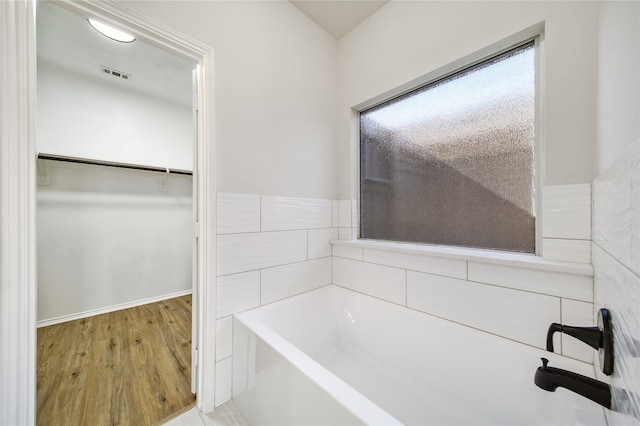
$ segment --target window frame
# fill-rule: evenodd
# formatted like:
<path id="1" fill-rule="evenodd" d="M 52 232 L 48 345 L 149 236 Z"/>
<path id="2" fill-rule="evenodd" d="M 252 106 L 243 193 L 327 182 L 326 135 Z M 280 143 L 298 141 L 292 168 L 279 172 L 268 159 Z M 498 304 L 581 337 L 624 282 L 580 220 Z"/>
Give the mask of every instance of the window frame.
<path id="1" fill-rule="evenodd" d="M 447 248 L 471 250 L 481 252 L 516 253 L 506 250 L 483 248 L 475 248 L 452 245 L 439 245 L 432 243 L 422 243 L 391 240 L 378 240 L 361 237 L 361 205 L 360 182 L 361 173 L 360 154 L 360 114 L 383 103 L 444 79 L 452 75 L 526 44 L 533 42 L 535 51 L 535 69 L 534 166 L 535 176 L 534 180 L 535 208 L 535 248 L 533 253 L 517 253 L 525 256 L 541 256 L 542 240 L 541 226 L 542 222 L 542 181 L 541 177 L 544 172 L 544 159 L 543 108 L 543 65 L 544 23 L 539 23 L 507 38 L 479 50 L 473 53 L 434 70 L 351 108 L 351 151 L 352 155 L 351 170 L 351 193 L 356 202 L 355 207 L 357 211 L 357 222 L 352 224 L 355 229 L 357 240 L 401 244 L 408 247 L 415 246 L 447 247 Z"/>

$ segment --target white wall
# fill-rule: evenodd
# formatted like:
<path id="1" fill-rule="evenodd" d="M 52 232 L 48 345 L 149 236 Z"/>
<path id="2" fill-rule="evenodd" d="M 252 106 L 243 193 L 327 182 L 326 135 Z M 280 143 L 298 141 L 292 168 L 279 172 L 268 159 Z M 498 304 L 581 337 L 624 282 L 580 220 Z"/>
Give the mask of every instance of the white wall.
<path id="1" fill-rule="evenodd" d="M 215 86 L 218 190 L 224 192 L 326 198 L 334 198 L 336 185 L 335 148 L 335 131 L 336 42 L 291 4 L 285 1 L 266 2 L 254 1 L 241 2 L 229 1 L 203 2 L 176 1 L 160 2 L 126 2 L 126 6 L 215 48 Z"/>
<path id="2" fill-rule="evenodd" d="M 614 404 L 625 407 L 624 413 L 608 412 L 608 425 L 623 425 L 640 424 L 640 368 L 637 360 L 640 349 L 640 122 L 640 4 L 636 2 L 603 2 L 598 4 L 598 81 L 597 148 L 596 169 L 598 176 L 593 185 L 594 212 L 593 229 L 593 262 L 595 270 L 595 308 L 607 307 L 611 311 L 614 334 L 614 373 L 611 377 Z M 632 399 L 620 397 L 619 388 L 635 395 Z"/>
<path id="3" fill-rule="evenodd" d="M 602 2 L 598 4 L 598 32 L 597 133 L 597 153 L 595 165 L 596 176 L 602 173 L 623 156 L 627 148 L 640 137 L 640 7 L 638 2 L 615 2 Z"/>
<path id="4" fill-rule="evenodd" d="M 162 97 L 130 89 L 126 82 L 96 71 L 95 75 L 81 74 L 53 63 L 40 60 L 38 64 L 38 103 L 37 150 L 42 153 L 188 170 L 192 170 L 194 137 L 192 108 L 190 104 L 181 104 Z"/>
<path id="5" fill-rule="evenodd" d="M 191 219 L 192 215 L 191 176 L 169 175 L 166 184 L 166 192 L 162 192 L 164 174 L 106 167 L 81 165 L 41 160 L 38 165 L 40 178 L 48 181 L 48 185 L 39 185 L 37 193 L 38 271 L 38 321 L 66 320 L 150 301 L 191 292 Z"/>
<path id="6" fill-rule="evenodd" d="M 339 101 L 338 144 L 339 177 L 338 192 L 339 198 L 350 198 L 351 148 L 351 121 L 350 108 L 488 46 L 540 22 L 545 21 L 544 81 L 543 85 L 544 109 L 542 113 L 545 123 L 543 132 L 544 152 L 542 185 L 582 183 L 592 182 L 593 176 L 592 165 L 595 140 L 596 24 L 596 3 L 590 2 L 392 2 L 387 4 L 339 42 Z"/>

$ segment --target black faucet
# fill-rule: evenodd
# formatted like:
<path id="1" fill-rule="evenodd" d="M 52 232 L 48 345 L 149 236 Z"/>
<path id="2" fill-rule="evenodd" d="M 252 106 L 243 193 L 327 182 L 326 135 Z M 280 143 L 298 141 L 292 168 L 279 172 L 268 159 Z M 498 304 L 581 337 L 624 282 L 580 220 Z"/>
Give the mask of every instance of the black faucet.
<path id="1" fill-rule="evenodd" d="M 611 390 L 609 385 L 594 379 L 569 371 L 548 366 L 548 359 L 541 357 L 543 365 L 537 369 L 534 380 L 535 384 L 542 389 L 547 391 L 554 392 L 558 387 L 562 387 L 581 395 L 607 408 L 611 409 Z"/>
<path id="2" fill-rule="evenodd" d="M 555 332 L 560 332 L 574 337 L 587 344 L 597 351 L 598 350 L 600 366 L 605 375 L 611 375 L 613 372 L 613 330 L 611 322 L 611 316 L 608 309 L 603 308 L 598 311 L 598 326 L 594 327 L 577 327 L 564 325 L 557 323 L 552 323 L 548 330 L 546 344 L 547 351 L 554 352 L 553 341 L 553 336 Z"/>

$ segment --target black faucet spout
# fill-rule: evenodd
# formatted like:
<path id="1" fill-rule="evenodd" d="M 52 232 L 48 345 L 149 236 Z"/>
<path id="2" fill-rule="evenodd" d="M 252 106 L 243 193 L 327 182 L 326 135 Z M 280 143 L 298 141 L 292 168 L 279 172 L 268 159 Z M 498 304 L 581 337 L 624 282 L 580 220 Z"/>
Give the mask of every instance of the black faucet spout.
<path id="1" fill-rule="evenodd" d="M 548 366 L 548 359 L 542 358 L 543 365 L 537 369 L 534 380 L 535 384 L 539 387 L 547 391 L 554 392 L 558 387 L 562 387 L 581 395 L 607 408 L 611 409 L 611 391 L 609 385 L 594 379 L 569 371 Z"/>

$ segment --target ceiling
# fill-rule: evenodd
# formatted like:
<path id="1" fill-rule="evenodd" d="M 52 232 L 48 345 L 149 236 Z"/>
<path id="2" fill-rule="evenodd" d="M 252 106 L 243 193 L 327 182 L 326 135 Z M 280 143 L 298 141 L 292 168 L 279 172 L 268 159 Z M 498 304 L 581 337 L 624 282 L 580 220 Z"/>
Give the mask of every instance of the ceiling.
<path id="1" fill-rule="evenodd" d="M 54 66 L 71 75 L 80 75 L 102 80 L 106 84 L 117 84 L 128 89 L 140 91 L 165 98 L 185 104 L 190 104 L 192 89 L 191 72 L 196 66 L 195 61 L 183 58 L 141 40 L 126 44 L 115 42 L 101 35 L 88 25 L 86 17 L 51 2 L 37 2 L 37 47 L 38 61 L 40 65 Z M 342 1 L 328 0 L 290 0 L 290 3 L 338 40 L 387 3 L 389 0 L 346 0 Z M 132 76 L 127 80 L 121 80 L 101 71 L 101 65 Z"/>
<path id="2" fill-rule="evenodd" d="M 360 24 L 367 18 L 387 3 L 390 0 L 289 0 L 292 4 L 337 40 L 341 39 L 345 35 Z"/>
<path id="3" fill-rule="evenodd" d="M 139 39 L 131 43 L 119 43 L 107 38 L 100 34 L 89 25 L 86 17 L 50 2 L 40 1 L 37 5 L 37 51 L 39 67 L 52 66 L 74 76 L 80 76 L 98 79 L 105 84 L 113 84 L 128 90 L 140 91 L 187 105 L 192 104 L 192 71 L 196 66 L 196 61 L 183 58 Z M 100 69 L 101 65 L 131 75 L 130 79 L 124 80 L 105 73 Z"/>

